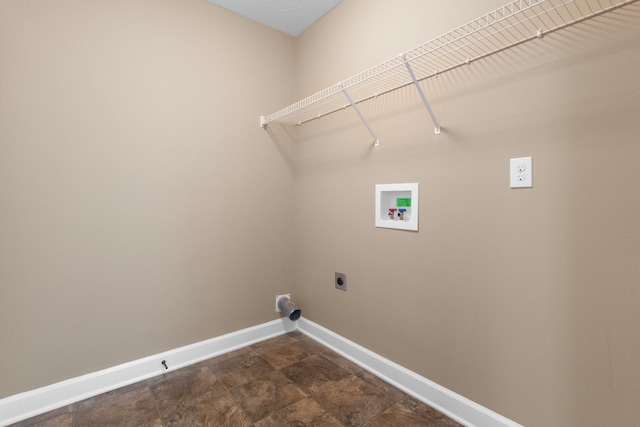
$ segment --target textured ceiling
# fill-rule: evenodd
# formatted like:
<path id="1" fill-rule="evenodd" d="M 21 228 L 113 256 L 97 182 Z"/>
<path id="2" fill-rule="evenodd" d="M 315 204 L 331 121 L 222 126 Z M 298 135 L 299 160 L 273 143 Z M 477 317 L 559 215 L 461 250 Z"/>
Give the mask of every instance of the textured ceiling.
<path id="1" fill-rule="evenodd" d="M 209 0 L 210 2 L 226 9 L 295 37 L 296 37 L 311 25 L 340 3 L 343 0 Z"/>

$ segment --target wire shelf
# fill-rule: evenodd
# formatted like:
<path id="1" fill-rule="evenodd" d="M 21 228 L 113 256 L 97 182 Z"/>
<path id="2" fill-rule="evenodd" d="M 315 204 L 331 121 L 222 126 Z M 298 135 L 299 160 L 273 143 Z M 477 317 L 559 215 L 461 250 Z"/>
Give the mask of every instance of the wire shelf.
<path id="1" fill-rule="evenodd" d="M 299 125 L 351 106 L 359 113 L 357 104 L 414 83 L 421 90 L 417 82 L 430 78 L 496 53 L 613 10 L 634 3 L 639 0 L 516 0 L 448 32 L 407 52 L 364 71 L 272 114 L 261 117 L 261 125 L 265 127 L 272 122 Z M 438 134 L 439 126 L 432 114 Z M 430 109 L 423 96 L 424 103 Z"/>

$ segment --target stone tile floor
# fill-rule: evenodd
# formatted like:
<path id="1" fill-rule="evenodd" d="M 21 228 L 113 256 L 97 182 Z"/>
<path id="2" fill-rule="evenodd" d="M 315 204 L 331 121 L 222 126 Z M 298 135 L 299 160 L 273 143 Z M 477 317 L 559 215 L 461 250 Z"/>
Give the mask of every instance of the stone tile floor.
<path id="1" fill-rule="evenodd" d="M 347 427 L 365 426 L 369 427 L 460 426 L 456 422 L 386 383 L 349 361 L 298 332 L 293 332 L 181 369 L 73 404 L 19 423 L 14 426 L 65 427 L 112 426 L 150 427 L 187 426 L 281 427 L 298 426 Z"/>

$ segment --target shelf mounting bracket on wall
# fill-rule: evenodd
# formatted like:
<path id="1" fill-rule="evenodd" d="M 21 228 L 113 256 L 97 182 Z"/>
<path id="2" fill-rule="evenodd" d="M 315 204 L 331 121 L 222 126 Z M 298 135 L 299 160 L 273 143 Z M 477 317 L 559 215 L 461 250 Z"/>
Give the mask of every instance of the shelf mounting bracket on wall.
<path id="1" fill-rule="evenodd" d="M 374 132 L 353 100 L 346 89 L 341 83 L 339 86 L 342 91 L 349 102 L 369 132 L 374 139 L 374 145 L 375 147 L 379 146 L 379 140 Z"/>
<path id="2" fill-rule="evenodd" d="M 407 59 L 406 54 L 402 55 L 402 59 L 413 82 L 427 110 L 433 122 L 435 127 L 434 132 L 436 135 L 440 134 L 440 126 L 428 102 L 423 90 L 422 90 L 410 64 L 410 63 Z"/>

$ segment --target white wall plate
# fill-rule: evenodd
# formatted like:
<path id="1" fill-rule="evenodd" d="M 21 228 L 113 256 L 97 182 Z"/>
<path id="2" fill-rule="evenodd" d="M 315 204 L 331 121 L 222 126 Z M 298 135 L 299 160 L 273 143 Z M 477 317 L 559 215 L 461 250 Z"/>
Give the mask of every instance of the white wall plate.
<path id="1" fill-rule="evenodd" d="M 377 184 L 375 190 L 375 227 L 390 228 L 405 230 L 418 231 L 419 204 L 418 191 L 418 183 L 404 183 L 402 184 Z"/>

